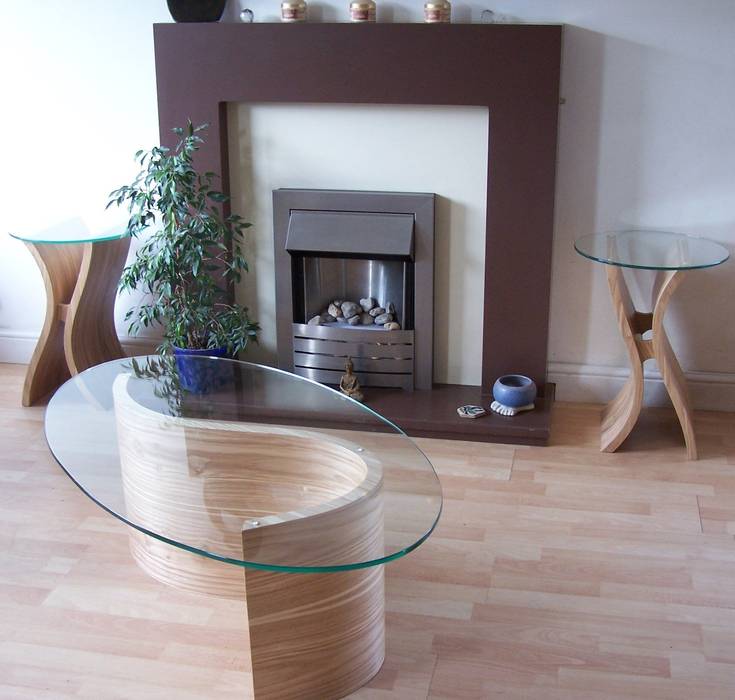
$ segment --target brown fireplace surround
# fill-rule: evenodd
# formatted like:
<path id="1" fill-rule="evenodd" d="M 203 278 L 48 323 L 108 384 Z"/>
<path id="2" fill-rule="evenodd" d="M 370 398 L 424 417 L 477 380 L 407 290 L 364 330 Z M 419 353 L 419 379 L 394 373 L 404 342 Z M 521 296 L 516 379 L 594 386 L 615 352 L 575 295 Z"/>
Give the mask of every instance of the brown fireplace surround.
<path id="1" fill-rule="evenodd" d="M 377 410 L 385 412 L 411 434 L 544 444 L 548 437 L 551 387 L 546 386 L 550 269 L 554 203 L 561 40 L 562 29 L 559 25 L 286 24 L 158 24 L 154 28 L 160 135 L 162 144 L 174 145 L 171 129 L 191 121 L 210 124 L 208 139 L 199 156 L 199 166 L 222 174 L 224 192 L 229 192 L 227 125 L 227 102 L 486 106 L 489 111 L 489 145 L 481 387 L 438 386 L 424 392 L 403 392 L 415 397 L 412 407 L 404 396 L 382 396 L 369 403 Z M 509 372 L 528 374 L 538 383 L 541 398 L 536 411 L 510 419 L 494 415 L 473 421 L 450 415 L 456 406 L 471 401 L 485 403 L 495 378 Z"/>

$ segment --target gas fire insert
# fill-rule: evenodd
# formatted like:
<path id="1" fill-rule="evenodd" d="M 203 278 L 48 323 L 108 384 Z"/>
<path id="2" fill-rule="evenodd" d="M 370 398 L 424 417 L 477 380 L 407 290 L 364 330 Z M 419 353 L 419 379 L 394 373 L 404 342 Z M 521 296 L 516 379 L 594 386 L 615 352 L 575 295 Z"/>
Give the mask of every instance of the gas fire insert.
<path id="1" fill-rule="evenodd" d="M 279 367 L 327 384 L 338 384 L 348 357 L 352 358 L 355 372 L 362 386 L 374 386 L 431 389 L 433 376 L 433 324 L 434 194 L 285 189 L 273 192 L 276 289 L 277 350 Z"/>

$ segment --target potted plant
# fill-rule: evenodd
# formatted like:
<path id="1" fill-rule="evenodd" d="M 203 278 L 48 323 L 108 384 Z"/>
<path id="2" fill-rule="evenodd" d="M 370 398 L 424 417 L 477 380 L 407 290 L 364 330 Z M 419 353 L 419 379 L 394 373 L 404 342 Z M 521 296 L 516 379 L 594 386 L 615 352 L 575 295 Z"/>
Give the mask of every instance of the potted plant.
<path id="1" fill-rule="evenodd" d="M 207 400 L 206 394 L 233 384 L 238 373 L 236 368 L 229 363 L 218 363 L 206 372 L 194 373 L 195 380 L 191 380 L 192 373 L 182 373 L 179 367 L 183 358 L 167 354 L 157 357 L 131 358 L 127 367 L 135 378 L 148 380 L 154 396 L 165 402 L 169 416 L 185 416 L 197 418 L 214 418 L 217 412 L 215 404 Z M 185 363 L 194 364 L 202 359 L 185 358 Z"/>
<path id="2" fill-rule="evenodd" d="M 128 311 L 129 333 L 136 335 L 145 327 L 162 325 L 163 339 L 159 347 L 161 354 L 173 351 L 177 358 L 187 355 L 235 356 L 246 348 L 250 341 L 257 341 L 258 323 L 251 319 L 246 307 L 230 302 L 230 289 L 249 268 L 242 252 L 244 232 L 250 225 L 237 214 L 223 215 L 221 206 L 228 198 L 213 185 L 217 177 L 213 172 L 198 173 L 192 161 L 203 140 L 200 134 L 208 125 L 195 127 L 189 120 L 187 127 L 173 129 L 181 139 L 173 150 L 161 146 L 135 154 L 142 169 L 132 183 L 112 192 L 107 206 L 126 206 L 130 215 L 126 231 L 133 237 L 147 234 L 132 262 L 124 269 L 119 286 L 120 291 L 142 290 L 145 294 L 142 301 Z M 178 363 L 182 372 L 200 364 Z"/>

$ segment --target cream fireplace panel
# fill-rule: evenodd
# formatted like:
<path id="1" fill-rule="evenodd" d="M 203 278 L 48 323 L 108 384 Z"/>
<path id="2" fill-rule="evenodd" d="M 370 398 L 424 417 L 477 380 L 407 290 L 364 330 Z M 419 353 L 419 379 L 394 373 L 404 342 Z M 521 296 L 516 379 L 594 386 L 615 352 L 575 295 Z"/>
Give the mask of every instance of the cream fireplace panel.
<path id="1" fill-rule="evenodd" d="M 487 178 L 488 112 L 486 108 L 433 106 L 261 104 L 255 105 L 231 104 L 228 112 L 232 209 L 254 223 L 247 251 L 252 268 L 238 289 L 239 299 L 248 305 L 263 327 L 260 346 L 247 355 L 250 360 L 275 363 L 275 305 L 272 212 L 272 190 L 283 187 L 428 192 L 438 194 L 436 209 L 434 363 L 434 381 L 445 383 L 480 384 Z"/>

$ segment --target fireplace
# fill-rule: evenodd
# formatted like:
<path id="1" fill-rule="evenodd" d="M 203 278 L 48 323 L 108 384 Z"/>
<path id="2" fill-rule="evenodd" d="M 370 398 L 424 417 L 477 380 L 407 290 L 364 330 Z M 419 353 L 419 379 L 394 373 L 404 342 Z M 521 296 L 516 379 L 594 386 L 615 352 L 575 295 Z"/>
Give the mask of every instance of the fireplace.
<path id="1" fill-rule="evenodd" d="M 353 363 L 355 373 L 363 386 L 431 389 L 433 374 L 433 298 L 434 194 L 280 189 L 273 192 L 277 323 L 279 367 L 323 383 L 338 384 L 349 357 Z"/>
<path id="2" fill-rule="evenodd" d="M 155 24 L 154 31 L 161 144 L 171 147 L 178 138 L 170 130 L 187 122 L 211 124 L 207 141 L 197 155 L 199 168 L 221 173 L 223 191 L 230 192 L 227 102 L 483 106 L 489 109 L 487 196 L 484 268 L 485 284 L 481 305 L 482 343 L 477 349 L 483 366 L 481 386 L 430 385 L 431 372 L 414 360 L 415 392 L 388 387 L 372 389 L 367 400 L 372 408 L 401 426 L 411 435 L 546 444 L 550 431 L 553 385 L 546 385 L 549 303 L 562 27 L 554 25 L 404 24 L 351 25 L 334 23 L 282 24 Z M 496 414 L 470 421 L 459 417 L 455 409 L 462 404 L 486 403 L 495 378 L 505 373 L 522 373 L 534 378 L 540 390 L 536 409 L 510 419 Z M 293 285 L 291 274 L 276 276 L 278 364 L 286 368 L 293 362 Z M 429 268 L 433 278 L 433 261 L 420 253 L 421 237 L 415 236 L 414 284 Z M 428 332 L 414 319 L 415 358 L 432 355 L 417 351 L 432 344 L 433 328 Z M 415 296 L 415 313 L 430 300 Z M 284 241 L 279 254 L 291 260 Z M 442 133 L 427 135 L 427 147 Z M 278 230 L 287 231 L 288 221 L 277 223 Z M 442 60 L 435 60 L 440 45 Z"/>

